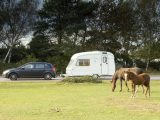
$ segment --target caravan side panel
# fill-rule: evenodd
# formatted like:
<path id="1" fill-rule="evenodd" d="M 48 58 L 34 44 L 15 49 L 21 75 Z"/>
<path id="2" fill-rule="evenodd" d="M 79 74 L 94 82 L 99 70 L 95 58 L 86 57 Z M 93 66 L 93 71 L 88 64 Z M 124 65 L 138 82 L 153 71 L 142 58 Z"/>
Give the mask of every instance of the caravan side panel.
<path id="1" fill-rule="evenodd" d="M 66 69 L 66 74 L 69 76 L 78 76 L 91 75 L 95 74 L 102 75 L 113 75 L 115 71 L 115 66 L 114 55 L 112 53 L 103 51 L 94 51 L 90 52 L 86 52 L 78 53 L 73 55 L 69 64 Z M 102 63 L 103 61 L 103 65 Z M 105 71 L 102 71 L 103 70 Z"/>
<path id="2" fill-rule="evenodd" d="M 93 67 L 92 65 L 93 63 L 93 59 L 91 55 L 84 55 L 77 57 L 75 64 L 73 65 L 72 72 L 73 77 L 74 76 L 78 76 L 91 75 L 92 71 L 91 71 Z"/>
<path id="3" fill-rule="evenodd" d="M 114 55 L 112 54 L 108 54 L 108 63 L 109 67 L 107 68 L 109 69 L 108 72 L 109 70 L 108 75 L 113 75 L 115 72 L 115 64 Z"/>
<path id="4" fill-rule="evenodd" d="M 90 71 L 92 71 L 91 74 L 91 75 L 98 74 L 96 75 L 101 75 L 101 54 L 94 54 L 96 55 L 92 55 L 92 62 L 91 66 L 92 66 Z"/>

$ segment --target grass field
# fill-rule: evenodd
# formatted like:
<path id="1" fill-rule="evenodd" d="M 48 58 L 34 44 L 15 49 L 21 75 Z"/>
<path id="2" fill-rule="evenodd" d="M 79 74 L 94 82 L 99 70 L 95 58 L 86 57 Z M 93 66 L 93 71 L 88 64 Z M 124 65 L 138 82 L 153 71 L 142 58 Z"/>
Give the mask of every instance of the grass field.
<path id="1" fill-rule="evenodd" d="M 52 81 L 44 81 L 40 82 L 0 82 L 0 120 L 160 120 L 160 81 L 151 81 L 151 97 L 146 99 L 142 93 L 142 89 L 140 87 L 137 94 L 137 98 L 131 99 L 131 92 L 127 92 L 126 87 L 123 87 L 123 92 L 119 92 L 119 87 L 118 83 L 115 93 L 111 92 L 111 86 L 109 80 L 99 84 L 89 83 L 73 84 L 63 83 Z"/>

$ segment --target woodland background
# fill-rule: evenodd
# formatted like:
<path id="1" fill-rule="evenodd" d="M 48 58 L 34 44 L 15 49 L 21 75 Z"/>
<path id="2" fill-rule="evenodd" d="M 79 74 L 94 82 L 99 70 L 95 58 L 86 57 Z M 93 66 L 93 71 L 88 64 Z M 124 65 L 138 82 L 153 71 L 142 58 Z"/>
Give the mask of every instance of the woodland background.
<path id="1" fill-rule="evenodd" d="M 115 56 L 116 64 L 125 67 L 137 66 L 146 69 L 160 70 L 160 0 L 44 0 L 42 3 L 38 0 L 0 0 L 0 71 L 10 67 L 15 67 L 30 61 L 45 61 L 50 62 L 55 65 L 59 73 L 64 73 L 71 56 L 76 53 L 80 52 L 96 50 L 112 52 Z M 27 45 L 21 44 L 27 36 L 32 36 L 32 40 Z"/>

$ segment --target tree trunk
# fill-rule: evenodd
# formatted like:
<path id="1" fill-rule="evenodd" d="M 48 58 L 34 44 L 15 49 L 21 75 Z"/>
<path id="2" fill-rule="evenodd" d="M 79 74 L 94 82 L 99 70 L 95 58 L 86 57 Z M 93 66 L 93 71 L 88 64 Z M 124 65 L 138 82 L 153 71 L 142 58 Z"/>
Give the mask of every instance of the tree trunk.
<path id="1" fill-rule="evenodd" d="M 62 41 L 62 35 L 59 31 L 58 36 L 58 45 L 61 45 Z"/>
<path id="2" fill-rule="evenodd" d="M 151 61 L 147 60 L 146 67 L 146 72 L 148 70 L 149 64 L 149 62 Z"/>
<path id="3" fill-rule="evenodd" d="M 8 51 L 3 61 L 3 63 L 6 63 L 7 58 L 8 58 L 11 53 L 12 49 L 12 46 L 11 46 Z M 8 62 L 9 62 L 9 61 L 8 60 Z"/>
<path id="4" fill-rule="evenodd" d="M 76 46 L 76 44 L 78 37 L 77 39 L 78 35 L 78 32 L 76 30 L 74 40 L 74 46 Z"/>
<path id="5" fill-rule="evenodd" d="M 86 37 L 87 31 L 85 27 L 83 37 L 81 38 L 83 38 L 81 43 L 82 45 L 83 47 L 86 41 Z"/>
<path id="6" fill-rule="evenodd" d="M 11 51 L 8 57 L 8 63 L 12 62 L 11 61 L 12 51 Z"/>

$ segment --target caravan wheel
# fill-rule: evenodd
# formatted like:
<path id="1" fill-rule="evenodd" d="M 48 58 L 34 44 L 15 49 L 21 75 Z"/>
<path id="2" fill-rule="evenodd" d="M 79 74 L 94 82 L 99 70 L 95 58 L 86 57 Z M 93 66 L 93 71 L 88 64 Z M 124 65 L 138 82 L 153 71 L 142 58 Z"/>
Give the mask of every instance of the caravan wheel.
<path id="1" fill-rule="evenodd" d="M 100 76 L 97 74 L 93 74 L 92 77 L 94 79 L 98 79 Z"/>

